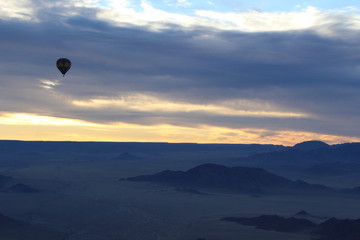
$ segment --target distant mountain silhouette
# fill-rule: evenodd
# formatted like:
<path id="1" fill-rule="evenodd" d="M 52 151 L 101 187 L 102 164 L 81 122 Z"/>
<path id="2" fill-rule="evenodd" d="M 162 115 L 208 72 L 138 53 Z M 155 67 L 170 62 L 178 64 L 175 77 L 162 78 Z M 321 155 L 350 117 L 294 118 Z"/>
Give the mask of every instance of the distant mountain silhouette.
<path id="1" fill-rule="evenodd" d="M 345 170 L 337 168 L 319 164 L 315 164 L 309 168 L 305 169 L 305 172 L 312 175 L 321 176 L 329 176 L 342 175 L 348 173 Z"/>
<path id="2" fill-rule="evenodd" d="M 35 193 L 40 192 L 39 190 L 25 184 L 19 182 L 19 180 L 15 178 L 7 176 L 1 175 L 0 176 L 0 192 L 7 193 Z"/>
<path id="3" fill-rule="evenodd" d="M 173 171 L 167 170 L 151 175 L 145 175 L 123 179 L 120 180 L 154 182 L 178 187 L 196 189 L 208 189 L 222 191 L 228 191 L 248 193 L 257 193 L 287 190 L 326 190 L 326 186 L 312 185 L 300 180 L 294 181 L 285 178 L 271 173 L 261 168 L 237 167 L 227 167 L 222 165 L 212 164 L 203 164 L 184 172 L 182 171 Z"/>
<path id="4" fill-rule="evenodd" d="M 250 226 L 254 226 L 259 229 L 276 231 L 283 232 L 298 232 L 307 230 L 308 231 L 315 229 L 316 225 L 312 222 L 308 220 L 304 219 L 296 218 L 292 217 L 290 218 L 286 218 L 275 215 L 263 215 L 256 217 L 252 218 L 236 217 L 225 217 L 220 220 L 224 221 L 235 222 L 244 225 Z"/>
<path id="5" fill-rule="evenodd" d="M 317 148 L 310 147 L 310 150 L 304 150 L 309 147 L 297 147 L 289 148 L 283 151 L 278 151 L 262 153 L 258 153 L 251 156 L 240 158 L 239 160 L 243 162 L 257 165 L 270 164 L 283 164 L 281 163 L 292 164 L 301 163 L 302 165 L 306 164 L 311 166 L 318 165 L 313 171 L 320 171 L 326 168 L 337 168 L 345 171 L 347 166 L 351 171 L 355 168 L 360 168 L 360 164 L 358 160 L 360 157 L 360 143 L 350 143 L 337 145 L 333 145 L 326 147 L 322 144 L 316 143 Z M 314 146 L 311 142 L 309 146 Z M 330 170 L 326 172 L 330 174 Z M 334 174 L 338 174 L 336 171 Z"/>
<path id="6" fill-rule="evenodd" d="M 43 239 L 60 240 L 67 239 L 66 233 L 62 233 L 52 229 L 45 227 L 36 225 L 23 221 L 19 220 L 0 214 L 0 239 L 13 240 L 34 240 Z"/>
<path id="7" fill-rule="evenodd" d="M 302 210 L 300 211 L 295 214 L 294 213 L 294 217 L 300 218 L 304 218 L 310 220 L 323 220 L 328 218 L 326 217 L 316 216 L 309 213 L 304 210 Z"/>
<path id="8" fill-rule="evenodd" d="M 39 190 L 27 185 L 19 183 L 11 186 L 6 189 L 5 192 L 20 193 L 36 193 L 40 192 Z"/>
<path id="9" fill-rule="evenodd" d="M 309 213 L 304 210 L 302 210 L 298 212 L 294 215 L 296 216 L 300 216 L 304 217 L 311 216 Z"/>
<path id="10" fill-rule="evenodd" d="M 352 189 L 354 192 L 360 193 L 360 187 L 356 187 Z"/>
<path id="11" fill-rule="evenodd" d="M 139 152 L 143 153 L 164 152 L 181 152 L 188 151 L 192 152 L 201 151 L 213 151 L 217 152 L 228 151 L 232 151 L 241 152 L 246 154 L 260 152 L 267 152 L 287 149 L 288 148 L 281 145 L 274 145 L 266 144 L 268 145 L 256 144 L 207 144 L 185 143 L 146 142 L 142 143 L 136 142 L 73 142 L 51 141 L 22 141 L 0 140 L 0 154 L 11 154 L 36 153 L 51 153 L 64 154 L 73 153 L 96 154 L 107 154 L 112 153 L 117 154 L 120 152 Z"/>
<path id="12" fill-rule="evenodd" d="M 2 175 L 0 175 L 0 187 L 2 187 L 7 183 L 9 182 L 14 178 L 6 176 Z"/>
<path id="13" fill-rule="evenodd" d="M 251 218 L 239 217 L 225 217 L 220 220 L 224 221 L 235 222 L 244 225 L 250 226 L 254 226 L 259 229 L 276 231 L 281 232 L 307 232 L 312 235 L 318 237 L 313 239 L 322 240 L 360 240 L 360 219 L 354 220 L 347 219 L 341 220 L 335 218 L 331 218 L 319 224 L 316 224 L 306 219 L 297 218 L 291 217 L 289 218 L 281 217 L 277 215 L 262 215 L 260 216 Z"/>
<path id="14" fill-rule="evenodd" d="M 342 192 L 350 194 L 360 194 L 360 186 L 358 187 L 357 187 L 349 189 L 343 189 Z"/>
<path id="15" fill-rule="evenodd" d="M 7 216 L 0 214 L 0 229 L 4 228 L 8 228 L 21 227 L 28 225 L 28 224 L 22 221 L 16 220 Z"/>
<path id="16" fill-rule="evenodd" d="M 321 235 L 321 239 L 320 237 L 319 240 L 359 240 L 360 238 L 360 219 L 354 220 L 347 219 L 343 220 L 341 220 L 334 218 L 332 218 L 320 224 L 319 224 L 318 228 L 314 231 L 317 234 Z"/>
<path id="17" fill-rule="evenodd" d="M 321 141 L 304 141 L 306 142 L 299 143 L 294 145 L 293 148 L 299 150 L 305 150 L 305 151 L 329 147 L 329 145 Z"/>
<path id="18" fill-rule="evenodd" d="M 199 190 L 184 188 L 175 188 L 174 191 L 185 193 L 200 195 L 209 195 L 209 194 L 198 191 Z"/>
<path id="19" fill-rule="evenodd" d="M 114 159 L 119 160 L 137 160 L 142 158 L 137 156 L 136 156 L 132 154 L 125 152 L 127 153 L 122 153 L 122 154 L 114 158 Z"/>

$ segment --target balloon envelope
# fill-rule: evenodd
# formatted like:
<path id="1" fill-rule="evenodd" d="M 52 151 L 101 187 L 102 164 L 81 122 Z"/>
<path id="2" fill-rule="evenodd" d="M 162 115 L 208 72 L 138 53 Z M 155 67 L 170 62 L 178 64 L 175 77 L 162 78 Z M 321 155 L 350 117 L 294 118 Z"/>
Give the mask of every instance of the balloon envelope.
<path id="1" fill-rule="evenodd" d="M 63 75 L 64 76 L 67 71 L 71 68 L 71 61 L 69 59 L 65 58 L 61 58 L 57 60 L 56 65 L 59 70 Z"/>

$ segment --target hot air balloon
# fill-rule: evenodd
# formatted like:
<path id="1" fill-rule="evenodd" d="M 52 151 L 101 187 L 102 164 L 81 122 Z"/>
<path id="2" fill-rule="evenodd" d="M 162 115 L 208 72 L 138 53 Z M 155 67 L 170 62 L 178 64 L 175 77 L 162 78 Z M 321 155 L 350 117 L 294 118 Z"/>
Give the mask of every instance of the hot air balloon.
<path id="1" fill-rule="evenodd" d="M 59 70 L 63 75 L 64 78 L 66 72 L 71 68 L 71 61 L 69 59 L 65 58 L 61 58 L 57 60 L 56 65 Z"/>

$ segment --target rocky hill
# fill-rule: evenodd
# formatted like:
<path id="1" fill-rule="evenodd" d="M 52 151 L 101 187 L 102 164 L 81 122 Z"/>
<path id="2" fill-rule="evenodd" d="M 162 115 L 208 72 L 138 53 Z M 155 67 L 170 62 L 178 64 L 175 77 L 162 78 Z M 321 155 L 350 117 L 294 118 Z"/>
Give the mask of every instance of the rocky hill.
<path id="1" fill-rule="evenodd" d="M 328 144 L 321 141 L 307 141 L 293 145 L 293 149 L 309 151 L 307 150 L 313 150 L 317 149 L 328 148 L 329 146 Z"/>
<path id="2" fill-rule="evenodd" d="M 281 191 L 318 190 L 328 190 L 325 186 L 309 184 L 303 181 L 293 181 L 269 172 L 261 168 L 239 167 L 231 167 L 215 164 L 204 164 L 185 171 L 175 171 L 167 170 L 151 175 L 145 175 L 127 178 L 120 180 L 153 182 L 178 187 L 196 189 L 204 189 L 220 191 L 226 191 L 246 193 L 261 193 Z"/>

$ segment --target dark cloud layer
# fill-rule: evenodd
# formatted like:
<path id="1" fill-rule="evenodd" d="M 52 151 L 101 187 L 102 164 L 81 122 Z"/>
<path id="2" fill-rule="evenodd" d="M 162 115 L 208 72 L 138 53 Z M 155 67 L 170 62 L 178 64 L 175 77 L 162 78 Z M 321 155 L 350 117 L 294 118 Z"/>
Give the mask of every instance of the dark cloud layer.
<path id="1" fill-rule="evenodd" d="M 234 128 L 260 128 L 274 130 L 294 130 L 353 136 L 360 137 L 360 131 L 357 127 L 360 117 L 360 51 L 359 32 L 340 25 L 322 26 L 316 29 L 281 32 L 265 32 L 249 33 L 201 27 L 189 29 L 176 25 L 160 31 L 152 31 L 144 27 L 132 26 L 120 27 L 95 19 L 95 10 L 86 9 L 84 16 L 65 17 L 40 13 L 41 22 L 28 22 L 12 20 L 0 20 L 0 50 L 2 54 L 0 61 L 0 91 L 1 111 L 30 112 L 53 116 L 75 118 L 98 122 L 125 122 L 143 124 L 154 124 L 167 123 L 176 125 L 193 126 L 204 124 Z M 95 98 L 116 98 L 135 93 L 142 93 L 176 102 L 196 104 L 221 104 L 225 101 L 240 99 L 270 103 L 282 110 L 311 114 L 308 118 L 251 117 L 218 115 L 200 111 L 171 113 L 108 109 L 86 109 L 70 104 L 70 100 L 85 100 Z M 69 57 L 74 66 L 63 79 L 55 67 L 55 60 L 61 57 Z M 62 83 L 51 90 L 41 88 L 41 80 L 57 80 Z M 324 27 L 331 35 L 319 34 Z"/>

